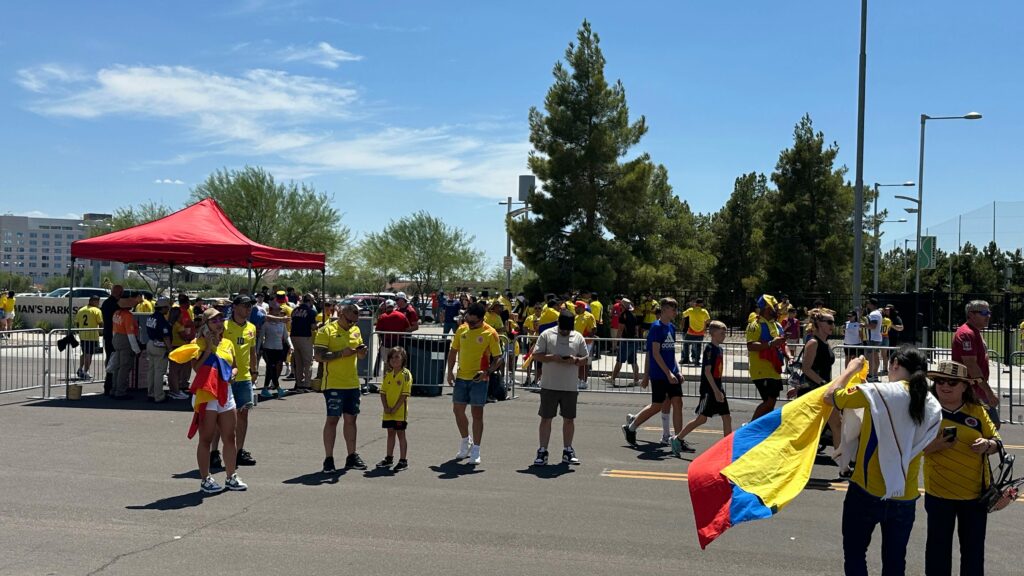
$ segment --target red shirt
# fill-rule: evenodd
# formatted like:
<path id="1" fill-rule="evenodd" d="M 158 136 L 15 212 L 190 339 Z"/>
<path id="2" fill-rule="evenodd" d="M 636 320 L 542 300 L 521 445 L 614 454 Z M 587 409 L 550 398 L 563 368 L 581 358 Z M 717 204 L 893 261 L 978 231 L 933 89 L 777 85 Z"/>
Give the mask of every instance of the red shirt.
<path id="1" fill-rule="evenodd" d="M 611 322 L 610 324 L 612 329 L 618 329 L 620 326 L 620 317 L 623 311 L 623 308 L 620 302 L 615 302 L 612 307 L 611 312 Z"/>
<path id="2" fill-rule="evenodd" d="M 397 332 L 406 333 L 410 325 L 406 316 L 397 310 L 390 313 L 385 313 L 378 316 L 377 322 L 375 327 L 377 331 L 384 332 Z M 394 334 L 383 335 L 383 346 L 390 347 L 397 345 L 401 336 Z"/>
<path id="3" fill-rule="evenodd" d="M 990 369 L 986 345 L 981 333 L 966 322 L 957 329 L 952 342 L 952 360 L 963 364 L 963 357 L 976 357 L 983 379 L 988 382 Z M 980 399 L 985 399 L 986 396 L 979 387 L 975 386 L 975 394 Z"/>
<path id="4" fill-rule="evenodd" d="M 419 318 L 418 314 L 415 309 L 412 305 L 407 304 L 405 308 L 397 308 L 395 312 L 403 314 L 407 319 L 410 325 L 414 324 L 418 324 Z"/>

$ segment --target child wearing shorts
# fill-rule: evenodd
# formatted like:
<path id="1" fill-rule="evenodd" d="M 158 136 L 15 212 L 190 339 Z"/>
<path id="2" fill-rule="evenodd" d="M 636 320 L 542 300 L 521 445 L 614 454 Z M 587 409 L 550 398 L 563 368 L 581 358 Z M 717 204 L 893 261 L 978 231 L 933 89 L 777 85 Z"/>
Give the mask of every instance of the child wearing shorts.
<path id="1" fill-rule="evenodd" d="M 400 471 L 408 468 L 406 430 L 408 425 L 407 416 L 408 399 L 411 394 L 412 384 L 412 374 L 407 368 L 407 354 L 403 347 L 397 346 L 389 349 L 387 355 L 387 368 L 380 390 L 380 396 L 383 407 L 382 420 L 382 427 L 387 430 L 387 456 L 377 464 L 377 468 L 390 468 L 394 464 L 393 471 Z M 396 436 L 400 447 L 400 458 L 396 465 L 393 459 Z"/>
<path id="2" fill-rule="evenodd" d="M 723 436 L 727 436 L 732 432 L 730 412 L 728 402 L 725 396 L 722 377 L 724 360 L 722 344 L 726 336 L 727 326 L 718 320 L 710 322 L 708 331 L 711 341 L 704 349 L 701 368 L 700 400 L 696 409 L 697 416 L 691 421 L 675 436 L 671 438 L 672 453 L 678 457 L 681 452 L 695 452 L 694 448 L 684 440 L 686 435 L 716 415 L 722 416 Z"/>

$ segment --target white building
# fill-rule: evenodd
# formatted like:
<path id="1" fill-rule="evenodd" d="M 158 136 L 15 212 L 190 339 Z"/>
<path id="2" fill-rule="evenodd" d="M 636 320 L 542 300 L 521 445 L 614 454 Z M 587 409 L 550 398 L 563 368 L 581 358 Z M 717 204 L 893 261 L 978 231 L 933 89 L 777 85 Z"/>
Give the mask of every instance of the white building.
<path id="1" fill-rule="evenodd" d="M 0 272 L 9 272 L 31 277 L 34 283 L 44 283 L 49 277 L 70 275 L 68 268 L 71 262 L 71 242 L 88 237 L 88 228 L 92 223 L 111 218 L 105 214 L 86 214 L 84 219 L 42 218 L 7 215 L 0 215 Z M 86 279 L 93 264 L 88 260 L 80 260 L 75 262 Z M 109 270 L 112 263 L 106 261 L 101 263 L 101 269 Z"/>

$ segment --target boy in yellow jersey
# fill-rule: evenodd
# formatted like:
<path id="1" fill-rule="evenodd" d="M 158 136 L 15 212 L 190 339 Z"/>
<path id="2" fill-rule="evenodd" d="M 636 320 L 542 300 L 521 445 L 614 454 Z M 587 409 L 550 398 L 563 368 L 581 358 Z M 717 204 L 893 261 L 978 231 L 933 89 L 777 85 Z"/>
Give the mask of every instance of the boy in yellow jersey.
<path id="1" fill-rule="evenodd" d="M 80 365 L 77 372 L 78 379 L 91 380 L 93 375 L 89 374 L 93 355 L 102 353 L 102 349 L 99 343 L 99 333 L 97 329 L 102 328 L 103 324 L 101 311 L 98 307 L 99 301 L 99 295 L 89 296 L 88 304 L 77 311 L 75 319 L 75 327 L 80 330 L 78 336 L 82 343 L 82 353 L 80 359 Z"/>
<path id="2" fill-rule="evenodd" d="M 366 357 L 367 349 L 358 326 L 359 310 L 357 306 L 350 304 L 340 307 L 338 322 L 329 322 L 317 332 L 314 342 L 314 358 L 325 365 L 322 386 L 326 404 L 327 415 L 323 431 L 323 439 L 326 457 L 323 466 L 324 473 L 336 472 L 333 455 L 338 422 L 344 418 L 343 431 L 347 452 L 345 469 L 366 470 L 366 465 L 356 451 L 357 428 L 356 420 L 360 410 L 361 395 L 357 361 Z"/>
<path id="3" fill-rule="evenodd" d="M 503 367 L 502 351 L 498 333 L 482 321 L 485 313 L 482 303 L 473 303 L 464 315 L 465 323 L 459 327 L 453 339 L 447 365 L 447 383 L 453 386 L 453 411 L 461 439 L 460 448 L 455 459 L 469 458 L 468 463 L 474 465 L 480 464 L 480 446 L 484 424 L 484 409 L 487 399 L 490 375 Z M 473 420 L 473 435 L 469 434 L 469 422 L 466 415 L 466 405 L 470 404 Z M 454 371 L 458 360 L 458 376 Z"/>

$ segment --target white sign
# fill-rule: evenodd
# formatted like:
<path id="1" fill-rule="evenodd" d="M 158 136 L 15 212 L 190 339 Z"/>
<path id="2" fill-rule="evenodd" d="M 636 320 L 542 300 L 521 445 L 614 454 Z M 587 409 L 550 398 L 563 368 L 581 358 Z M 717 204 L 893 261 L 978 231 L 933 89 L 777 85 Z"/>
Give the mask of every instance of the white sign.
<path id="1" fill-rule="evenodd" d="M 503 260 L 503 269 L 507 271 L 511 271 L 513 267 L 512 262 L 513 262 L 512 257 L 508 256 L 506 256 Z"/>
<path id="2" fill-rule="evenodd" d="M 44 321 L 49 324 L 49 328 L 66 328 L 68 319 L 68 298 L 63 298 L 37 297 L 17 297 L 15 305 L 16 318 L 20 318 L 25 328 L 36 328 L 39 322 Z M 80 308 L 86 306 L 89 301 L 86 297 L 72 299 L 72 318 Z"/>

